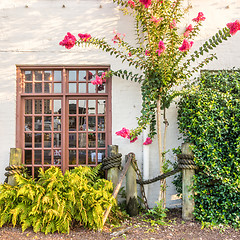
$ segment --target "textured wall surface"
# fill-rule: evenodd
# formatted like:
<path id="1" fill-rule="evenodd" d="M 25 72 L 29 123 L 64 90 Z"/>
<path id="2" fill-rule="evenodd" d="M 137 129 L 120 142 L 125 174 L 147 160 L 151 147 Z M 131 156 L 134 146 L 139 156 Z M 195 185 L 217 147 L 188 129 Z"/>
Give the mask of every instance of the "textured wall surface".
<path id="1" fill-rule="evenodd" d="M 134 24 L 130 16 L 124 16 L 110 0 L 69 0 L 65 1 L 49 0 L 34 0 L 30 1 L 18 0 L 1 0 L 0 7 L 0 54 L 1 58 L 0 71 L 0 148 L 1 155 L 0 166 L 0 182 L 4 182 L 4 169 L 9 163 L 10 148 L 15 147 L 16 109 L 16 64 L 53 65 L 72 64 L 76 65 L 99 64 L 110 64 L 113 69 L 125 68 L 130 69 L 127 65 L 103 52 L 95 48 L 75 48 L 68 50 L 58 45 L 68 31 L 76 35 L 80 33 L 89 33 L 94 36 L 104 37 L 111 42 L 114 28 L 120 33 L 125 33 L 127 42 L 134 43 Z M 124 127 L 133 128 L 137 125 L 136 116 L 140 116 L 141 102 L 140 86 L 136 83 L 130 82 L 114 77 L 112 89 L 112 128 L 113 134 L 112 143 L 119 145 L 119 151 L 124 155 L 130 152 L 135 152 L 140 167 L 142 167 L 142 138 L 130 145 L 128 140 L 118 137 L 114 133 Z M 206 18 L 200 34 L 195 40 L 193 51 L 219 29 L 238 18 L 239 18 L 240 4 L 238 0 L 209 1 L 205 0 L 199 1 L 194 0 L 184 2 L 192 7 L 178 30 L 183 33 L 185 27 L 190 23 L 192 18 L 196 17 L 198 12 L 203 11 Z M 240 66 L 240 33 L 214 50 L 217 54 L 218 60 L 209 64 L 205 69 L 227 69 Z M 170 125 L 169 127 L 167 144 L 169 149 L 180 146 L 179 134 L 177 129 L 176 114 L 176 107 L 173 103 L 167 113 Z M 150 177 L 156 177 L 159 173 L 157 144 L 155 140 L 150 147 Z M 176 198 L 175 188 L 171 183 L 171 177 L 167 182 L 167 207 L 180 206 L 181 201 Z M 158 198 L 159 183 L 149 185 L 148 195 L 151 207 Z M 174 162 L 173 156 L 170 152 L 167 157 Z"/>

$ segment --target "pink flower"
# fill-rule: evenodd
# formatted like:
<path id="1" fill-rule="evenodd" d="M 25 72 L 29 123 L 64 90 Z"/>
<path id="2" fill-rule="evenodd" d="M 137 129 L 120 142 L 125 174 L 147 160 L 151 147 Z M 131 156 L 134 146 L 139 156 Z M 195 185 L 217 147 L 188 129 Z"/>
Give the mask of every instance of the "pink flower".
<path id="1" fill-rule="evenodd" d="M 240 21 L 238 20 L 234 21 L 236 22 L 228 23 L 227 26 L 230 30 L 230 34 L 232 35 L 236 34 L 237 31 L 240 30 Z"/>
<path id="2" fill-rule="evenodd" d="M 130 135 L 128 138 L 130 139 L 130 143 L 134 143 L 138 138 L 139 137 L 136 137 L 132 139 L 131 139 Z"/>
<path id="3" fill-rule="evenodd" d="M 193 41 L 189 42 L 188 41 L 187 39 L 184 39 L 181 47 L 179 47 L 179 50 L 183 52 L 186 51 L 187 51 L 192 47 L 193 43 Z"/>
<path id="4" fill-rule="evenodd" d="M 146 50 L 145 53 L 146 56 L 150 56 L 150 51 L 148 50 Z"/>
<path id="5" fill-rule="evenodd" d="M 152 16 L 150 20 L 151 21 L 157 23 L 157 24 L 163 20 L 163 18 L 162 17 L 157 19 L 157 18 Z"/>
<path id="6" fill-rule="evenodd" d="M 162 55 L 160 54 L 164 52 L 166 48 L 163 41 L 159 41 L 158 48 L 159 46 L 159 49 L 155 51 L 158 53 L 158 56 Z"/>
<path id="7" fill-rule="evenodd" d="M 131 8 L 134 8 L 135 7 L 135 3 L 131 0 L 129 0 L 128 3 Z"/>
<path id="8" fill-rule="evenodd" d="M 185 37 L 189 37 L 189 33 L 194 30 L 194 29 L 191 24 L 186 28 L 184 35 Z"/>
<path id="9" fill-rule="evenodd" d="M 176 27 L 176 20 L 174 18 L 171 24 L 170 22 L 170 29 L 172 29 Z"/>
<path id="10" fill-rule="evenodd" d="M 91 35 L 86 33 L 87 34 L 83 34 L 79 33 L 78 35 L 81 40 L 85 42 L 87 42 L 91 37 Z"/>
<path id="11" fill-rule="evenodd" d="M 131 57 L 132 55 L 131 51 L 130 53 L 129 51 L 128 56 Z"/>
<path id="12" fill-rule="evenodd" d="M 75 45 L 76 39 L 74 35 L 72 35 L 69 31 L 66 36 L 65 35 L 64 40 L 62 40 L 59 44 L 59 45 L 64 46 L 68 49 L 70 49 Z"/>
<path id="13" fill-rule="evenodd" d="M 146 7 L 144 8 L 148 8 L 151 4 L 151 0 L 139 0 L 140 4 L 141 3 Z"/>
<path id="14" fill-rule="evenodd" d="M 96 74 L 96 79 L 90 82 L 94 85 L 102 85 L 102 81 L 103 83 L 102 78 L 97 75 Z"/>
<path id="15" fill-rule="evenodd" d="M 121 34 L 116 32 L 115 30 L 113 31 L 115 35 L 112 40 L 114 44 L 115 43 L 121 43 L 124 37 L 125 37 L 125 33 L 124 35 L 123 33 L 121 38 Z"/>
<path id="16" fill-rule="evenodd" d="M 199 11 L 197 18 L 193 18 L 192 21 L 197 22 L 197 23 L 201 21 L 204 21 L 206 19 L 201 11 L 200 13 Z"/>
<path id="17" fill-rule="evenodd" d="M 129 138 L 130 132 L 130 130 L 125 128 L 122 128 L 122 130 L 116 132 L 115 134 L 124 138 Z"/>
<path id="18" fill-rule="evenodd" d="M 149 137 L 148 136 L 143 144 L 144 145 L 148 145 L 152 143 L 152 139 Z"/>

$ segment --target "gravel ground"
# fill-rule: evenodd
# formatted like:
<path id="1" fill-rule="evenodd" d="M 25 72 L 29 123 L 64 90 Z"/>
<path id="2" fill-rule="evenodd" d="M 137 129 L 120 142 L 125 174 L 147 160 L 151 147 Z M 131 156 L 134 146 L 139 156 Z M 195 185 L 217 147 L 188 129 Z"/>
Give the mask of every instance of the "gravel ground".
<path id="1" fill-rule="evenodd" d="M 240 230 L 238 231 L 231 228 L 223 229 L 201 229 L 201 225 L 199 222 L 193 221 L 184 222 L 181 218 L 181 210 L 177 209 L 169 211 L 167 219 L 168 225 L 164 226 L 153 226 L 149 223 L 144 221 L 143 217 L 139 216 L 125 221 L 121 226 L 117 228 L 107 225 L 102 232 L 97 232 L 85 229 L 81 227 L 76 227 L 71 230 L 70 234 L 50 234 L 46 235 L 43 233 L 35 233 L 30 229 L 29 229 L 22 233 L 20 227 L 13 228 L 10 226 L 5 226 L 0 229 L 0 240 L 23 240 L 28 239 L 37 240 L 41 239 L 50 240 L 59 240 L 57 239 L 72 240 L 78 239 L 85 240 L 108 240 L 112 239 L 147 240 L 162 240 L 160 239 L 169 240 L 167 239 L 177 240 L 240 240 Z M 126 233 L 116 237 L 114 234 L 123 230 L 124 229 L 129 229 Z"/>

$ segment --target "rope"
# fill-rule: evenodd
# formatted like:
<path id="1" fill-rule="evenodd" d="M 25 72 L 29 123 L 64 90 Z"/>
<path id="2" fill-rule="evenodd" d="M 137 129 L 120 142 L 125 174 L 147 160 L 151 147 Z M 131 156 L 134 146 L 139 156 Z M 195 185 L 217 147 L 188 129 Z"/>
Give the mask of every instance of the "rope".
<path id="1" fill-rule="evenodd" d="M 178 167 L 181 169 L 196 169 L 198 168 L 195 163 L 193 159 L 194 159 L 194 156 L 185 154 L 179 154 L 177 155 L 178 159 Z"/>
<path id="2" fill-rule="evenodd" d="M 100 169 L 104 170 L 108 170 L 112 168 L 116 167 L 120 169 L 122 160 L 122 154 L 120 153 L 113 155 L 109 157 L 104 158 L 102 162 L 102 168 Z"/>
<path id="3" fill-rule="evenodd" d="M 4 182 L 7 183 L 8 181 L 8 177 L 10 176 L 14 176 L 16 174 L 21 174 L 25 171 L 25 167 L 21 166 L 13 165 L 9 165 L 11 166 L 8 166 L 4 169 L 7 171 L 4 175 L 6 176 L 6 178 Z"/>

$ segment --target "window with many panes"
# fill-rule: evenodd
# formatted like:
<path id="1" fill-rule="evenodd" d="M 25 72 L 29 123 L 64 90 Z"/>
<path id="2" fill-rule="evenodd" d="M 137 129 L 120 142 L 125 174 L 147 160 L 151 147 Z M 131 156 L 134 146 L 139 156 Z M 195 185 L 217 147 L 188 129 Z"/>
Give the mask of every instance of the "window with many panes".
<path id="1" fill-rule="evenodd" d="M 32 175 L 36 177 L 38 172 L 39 167 L 46 169 L 53 165 L 60 167 L 64 170 L 73 168 L 79 165 L 86 165 L 95 166 L 106 156 L 107 150 L 107 145 L 111 144 L 111 78 L 101 85 L 94 85 L 90 82 L 94 80 L 96 75 L 101 76 L 103 72 L 109 70 L 109 67 L 104 66 L 94 67 L 51 67 L 17 66 L 17 135 L 16 146 L 22 148 L 23 152 L 23 164 L 28 168 Z"/>

